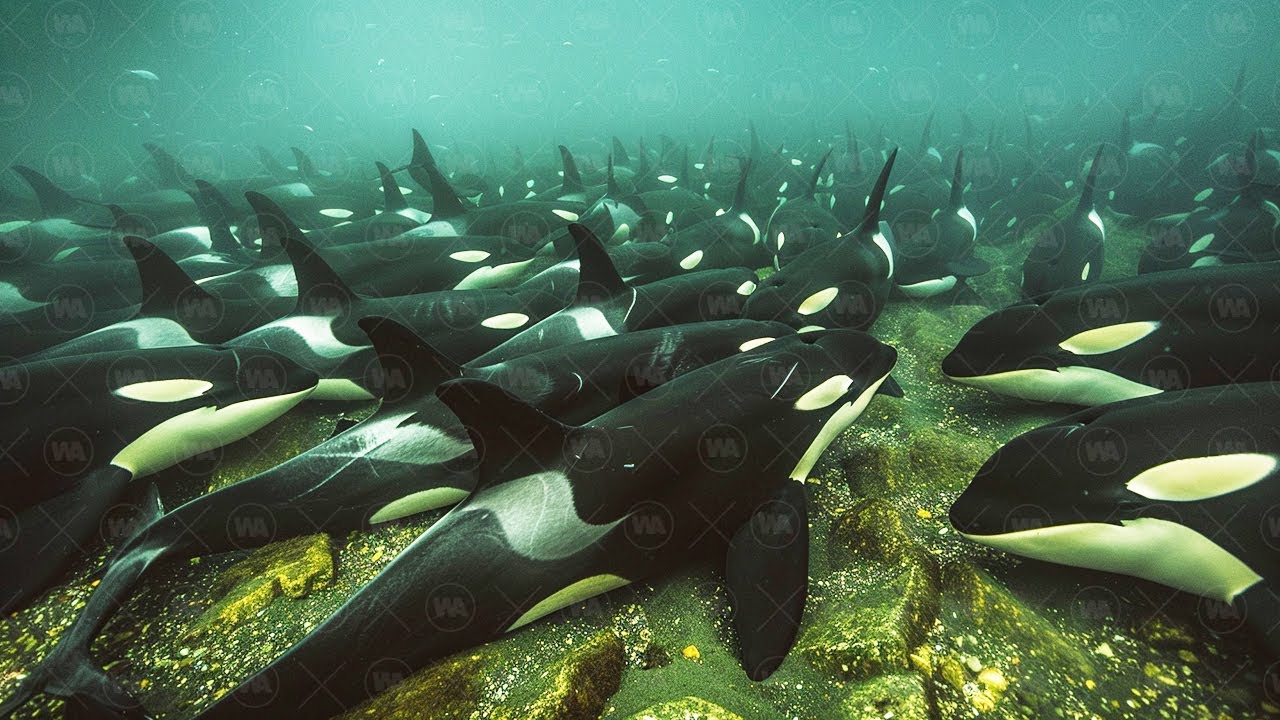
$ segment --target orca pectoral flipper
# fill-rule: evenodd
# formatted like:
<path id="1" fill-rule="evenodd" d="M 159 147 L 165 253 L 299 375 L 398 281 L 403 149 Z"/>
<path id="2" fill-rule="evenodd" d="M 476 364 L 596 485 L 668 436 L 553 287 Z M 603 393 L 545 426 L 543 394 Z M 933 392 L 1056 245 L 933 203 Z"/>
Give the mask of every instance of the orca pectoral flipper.
<path id="1" fill-rule="evenodd" d="M 733 623 L 739 640 L 739 658 L 744 669 L 753 681 L 765 680 L 779 667 L 795 641 L 807 597 L 809 543 L 806 496 L 803 483 L 789 482 L 777 491 L 770 500 L 760 505 L 731 539 L 727 555 L 725 578 L 734 608 Z"/>
<path id="2" fill-rule="evenodd" d="M 130 472 L 114 465 L 108 465 L 78 480 L 73 489 L 22 510 L 17 517 L 17 533 L 11 545 L 0 553 L 0 614 L 6 614 L 23 607 L 54 583 L 74 558 L 83 554 L 92 545 L 105 513 L 118 501 L 133 476 Z"/>

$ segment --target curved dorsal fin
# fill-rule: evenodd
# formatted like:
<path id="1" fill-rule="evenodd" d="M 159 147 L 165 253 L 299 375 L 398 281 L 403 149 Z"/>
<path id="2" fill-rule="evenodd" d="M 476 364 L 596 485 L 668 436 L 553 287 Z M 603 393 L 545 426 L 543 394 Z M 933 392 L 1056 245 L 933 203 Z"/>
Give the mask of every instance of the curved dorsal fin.
<path id="1" fill-rule="evenodd" d="M 922 154 L 928 150 L 931 146 L 931 130 L 934 119 L 934 112 L 931 112 L 927 118 L 923 128 L 919 149 Z"/>
<path id="2" fill-rule="evenodd" d="M 807 187 L 806 197 L 813 199 L 816 193 L 817 187 L 821 177 L 822 171 L 834 148 L 829 147 L 815 166 Z"/>
<path id="3" fill-rule="evenodd" d="M 358 297 L 304 238 L 301 231 L 274 202 L 259 193 L 248 191 L 245 196 L 257 213 L 260 225 L 265 221 L 271 225 L 270 233 L 264 228 L 262 235 L 264 247 L 268 242 L 278 242 L 287 255 L 294 271 L 298 288 L 298 295 L 294 313 L 331 315 L 349 307 Z"/>
<path id="4" fill-rule="evenodd" d="M 309 184 L 317 180 L 318 176 L 318 172 L 313 163 L 303 150 L 297 147 L 289 148 L 294 155 L 298 170 L 304 182 Z"/>
<path id="5" fill-rule="evenodd" d="M 416 399 L 435 390 L 441 383 L 464 376 L 462 367 L 444 355 L 408 328 L 389 318 L 370 315 L 359 320 L 358 325 L 368 337 L 378 358 L 381 378 L 366 378 L 372 382 L 366 386 L 383 389 L 382 403 L 386 405 Z"/>
<path id="6" fill-rule="evenodd" d="M 620 276 L 611 258 L 595 234 L 584 225 L 572 222 L 569 226 L 569 231 L 574 240 L 577 255 L 579 259 L 579 280 L 573 305 L 595 304 L 604 299 L 612 298 L 627 292 L 631 289 Z"/>
<path id="7" fill-rule="evenodd" d="M 466 214 L 466 209 L 451 185 L 433 162 L 426 165 L 413 164 L 409 168 L 409 172 L 416 182 L 431 193 L 433 202 L 431 214 L 433 218 L 446 218 L 462 216 Z"/>
<path id="8" fill-rule="evenodd" d="M 191 186 L 194 178 L 180 162 L 164 149 L 152 143 L 143 143 L 143 147 L 147 151 L 156 167 L 159 178 L 164 187 L 181 189 Z"/>
<path id="9" fill-rule="evenodd" d="M 35 194 L 42 213 L 47 218 L 66 217 L 80 209 L 81 203 L 41 173 L 26 165 L 13 165 L 12 170 L 23 178 Z"/>
<path id="10" fill-rule="evenodd" d="M 1105 146 L 1105 144 L 1100 144 L 1096 152 L 1085 180 L 1080 199 L 1076 212 L 1079 213 L 1086 213 L 1094 209 L 1094 195 L 1097 176 L 1098 176 Z"/>
<path id="11" fill-rule="evenodd" d="M 885 195 L 889 177 L 899 149 L 895 147 L 889 154 L 873 189 L 869 196 L 863 220 L 859 228 L 859 234 L 875 233 L 879 228 L 879 216 Z"/>
<path id="12" fill-rule="evenodd" d="M 282 163 L 263 146 L 259 145 L 256 148 L 259 161 L 267 171 L 270 176 L 277 180 L 283 181 L 293 176 L 286 166 Z"/>
<path id="13" fill-rule="evenodd" d="M 740 175 L 735 192 L 734 199 L 729 211 L 734 214 L 745 211 L 745 206 L 748 177 L 753 164 L 753 160 L 749 158 L 741 163 Z"/>
<path id="14" fill-rule="evenodd" d="M 960 147 L 957 153 L 951 188 L 949 204 L 952 209 L 958 209 L 964 205 L 963 161 L 964 153 L 964 148 Z"/>
<path id="15" fill-rule="evenodd" d="M 479 458 L 477 492 L 517 477 L 553 468 L 562 461 L 565 446 L 571 427 L 563 424 L 497 386 L 480 380 L 461 378 L 442 383 L 436 390 L 436 394 L 462 422 Z"/>
<path id="16" fill-rule="evenodd" d="M 621 193 L 615 177 L 614 164 L 614 157 L 611 153 L 608 157 L 606 183 L 606 192 L 605 196 L 614 199 L 618 199 Z"/>
<path id="17" fill-rule="evenodd" d="M 171 258 L 149 241 L 137 236 L 127 236 L 122 239 L 137 267 L 141 289 L 142 301 L 139 311 L 139 316 L 173 318 L 182 308 L 183 304 L 211 302 L 221 305 L 221 301 L 194 282 Z"/>
<path id="18" fill-rule="evenodd" d="M 395 212 L 406 209 L 408 206 L 397 182 L 388 167 L 381 162 L 375 162 L 380 178 L 383 191 L 385 212 Z"/>
<path id="19" fill-rule="evenodd" d="M 230 231 L 231 210 L 230 204 L 218 189 L 202 179 L 194 179 L 196 192 L 191 195 L 196 203 L 202 221 L 209 230 L 211 244 L 210 251 L 231 255 L 241 254 L 245 249 Z"/>
<path id="20" fill-rule="evenodd" d="M 625 166 L 629 166 L 631 161 L 623 143 L 617 136 L 613 136 L 612 141 L 612 155 L 618 164 Z"/>
<path id="21" fill-rule="evenodd" d="M 584 187 L 582 179 L 572 154 L 565 145 L 558 146 L 562 162 L 563 172 L 562 189 L 561 191 L 564 195 L 584 192 Z"/>

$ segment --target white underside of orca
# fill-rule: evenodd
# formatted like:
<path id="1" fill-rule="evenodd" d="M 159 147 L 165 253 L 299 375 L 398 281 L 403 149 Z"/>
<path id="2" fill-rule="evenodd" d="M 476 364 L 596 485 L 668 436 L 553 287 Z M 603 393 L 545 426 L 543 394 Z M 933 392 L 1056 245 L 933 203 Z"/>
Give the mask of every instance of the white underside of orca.
<path id="1" fill-rule="evenodd" d="M 806 480 L 822 454 L 837 437 L 854 423 L 863 412 L 881 385 L 888 378 L 887 374 L 867 387 L 855 400 L 847 403 L 833 414 L 825 423 L 789 475 L 792 480 L 802 482 Z"/>
<path id="2" fill-rule="evenodd" d="M 929 298 L 951 290 L 956 286 L 958 279 L 954 274 L 938 278 L 930 279 L 907 285 L 899 285 L 898 289 L 906 296 L 915 299 Z"/>
<path id="3" fill-rule="evenodd" d="M 519 617 L 505 632 L 510 632 L 558 610 L 571 606 L 589 598 L 629 584 L 630 580 L 614 574 L 600 574 L 581 579 L 544 598 Z"/>
<path id="4" fill-rule="evenodd" d="M 0 312 L 7 313 L 19 313 L 36 308 L 43 307 L 45 303 L 31 300 L 22 295 L 18 288 L 11 283 L 0 281 Z"/>
<path id="5" fill-rule="evenodd" d="M 1118 573 L 1146 579 L 1202 596 L 1228 602 L 1263 579 L 1258 573 L 1212 540 L 1186 526 L 1165 520 L 1144 517 L 1123 521 L 1118 525 L 1103 523 L 1081 523 L 1046 527 L 995 535 L 964 535 L 971 540 L 1012 553 L 1056 563 Z"/>
<path id="6" fill-rule="evenodd" d="M 487 265 L 474 270 L 453 287 L 457 290 L 497 288 L 504 287 L 514 283 L 533 260 L 532 259 L 497 265 Z"/>
<path id="7" fill-rule="evenodd" d="M 313 387 L 296 392 L 247 400 L 222 407 L 206 406 L 169 418 L 146 431 L 112 458 L 111 464 L 130 472 L 134 477 L 141 477 L 162 470 L 186 459 L 238 440 L 259 429 L 297 404 L 311 393 Z"/>
<path id="8" fill-rule="evenodd" d="M 1027 400 L 1085 405 L 1098 405 L 1116 401 L 1159 394 L 1162 390 L 1124 378 L 1106 371 L 1082 366 L 1065 366 L 1056 370 L 1038 369 L 1017 370 L 972 377 L 948 377 L 957 382 L 986 390 Z"/>

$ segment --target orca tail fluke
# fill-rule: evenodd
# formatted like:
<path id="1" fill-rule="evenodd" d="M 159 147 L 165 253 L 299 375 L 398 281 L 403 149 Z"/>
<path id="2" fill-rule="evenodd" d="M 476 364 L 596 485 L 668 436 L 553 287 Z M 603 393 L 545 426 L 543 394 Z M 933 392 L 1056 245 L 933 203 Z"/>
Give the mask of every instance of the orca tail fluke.
<path id="1" fill-rule="evenodd" d="M 149 720 L 149 716 L 139 702 L 122 686 L 93 661 L 86 646 L 82 644 L 60 643 L 21 683 L 14 694 L 0 703 L 0 718 L 7 718 L 37 696 L 47 695 L 65 700 L 64 716 L 69 719 L 100 720 Z"/>

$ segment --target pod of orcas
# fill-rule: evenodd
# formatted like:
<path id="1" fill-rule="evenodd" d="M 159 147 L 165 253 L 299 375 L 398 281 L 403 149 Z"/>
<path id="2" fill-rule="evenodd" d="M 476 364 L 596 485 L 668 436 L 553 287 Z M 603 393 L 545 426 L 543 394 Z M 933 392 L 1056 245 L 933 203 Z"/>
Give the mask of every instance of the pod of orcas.
<path id="1" fill-rule="evenodd" d="M 29 166 L 12 168 L 33 194 L 29 201 L 0 184 L 0 320 L 6 340 L 0 395 L 16 427 L 2 461 L 10 471 L 0 504 L 14 513 L 19 540 L 0 551 L 0 609 L 17 613 L 62 581 L 74 560 L 94 550 L 103 514 L 129 496 L 146 509 L 136 532 L 115 541 L 84 610 L 0 708 L 5 718 L 40 693 L 62 698 L 83 717 L 147 718 L 147 709 L 90 654 L 93 640 L 159 562 L 250 548 L 268 539 L 229 534 L 243 512 L 269 513 L 277 539 L 314 532 L 349 533 L 444 507 L 449 511 L 299 642 L 195 717 L 331 717 L 367 700 L 366 671 L 388 657 L 412 669 L 511 632 L 594 595 L 659 576 L 694 552 L 722 557 L 742 670 L 764 681 L 784 662 L 804 617 L 809 537 L 804 483 L 826 448 L 880 395 L 903 396 L 891 375 L 898 351 L 867 334 L 890 303 L 983 304 L 978 283 L 1007 243 L 1023 244 L 1020 301 L 988 315 L 965 333 L 940 367 L 948 380 L 1022 401 L 1090 406 L 1012 440 L 990 459 L 951 508 L 951 523 L 968 539 L 1032 558 L 1138 576 L 1226 602 L 1261 602 L 1275 568 L 1267 548 L 1220 532 L 1242 507 L 1268 507 L 1276 493 L 1280 314 L 1279 159 L 1263 130 L 1212 123 L 1162 145 L 1162 120 L 1124 116 L 1117 138 L 1041 139 L 1029 117 L 1017 143 L 977 135 L 970 122 L 945 135 L 927 118 L 919 143 L 895 148 L 882 132 L 767 150 L 753 125 L 742 153 L 708 145 L 699 159 L 666 135 L 657 151 L 612 138 L 603 157 L 577 157 L 565 144 L 543 159 L 455 163 L 414 130 L 409 163 L 329 176 L 296 147 L 290 165 L 257 147 L 261 168 L 238 178 L 197 179 L 158 144 L 144 147 L 152 169 L 99 198 L 75 197 Z M 248 435 L 304 400 L 378 401 L 373 414 L 267 471 L 165 510 L 160 470 Z M 1135 277 L 1116 277 L 1107 260 L 1107 224 L 1122 216 L 1144 220 L 1153 234 Z M 463 632 L 443 632 L 422 608 L 433 588 L 462 588 L 470 621 Z M 1122 437 L 1129 451 L 1121 464 L 1087 468 L 1079 445 L 1097 432 Z M 650 545 L 629 537 L 647 507 L 661 506 L 680 519 Z M 1262 430 L 1248 447 L 1212 445 L 1219 418 Z M 718 431 L 743 452 L 725 459 L 707 441 Z M 1144 511 L 1155 503 L 1187 510 L 1159 520 Z M 1017 514 L 1029 504 L 1044 510 L 1032 526 Z M 1239 83 L 1223 111 L 1238 117 Z M 1195 443 L 1163 443 L 1191 432 Z"/>

